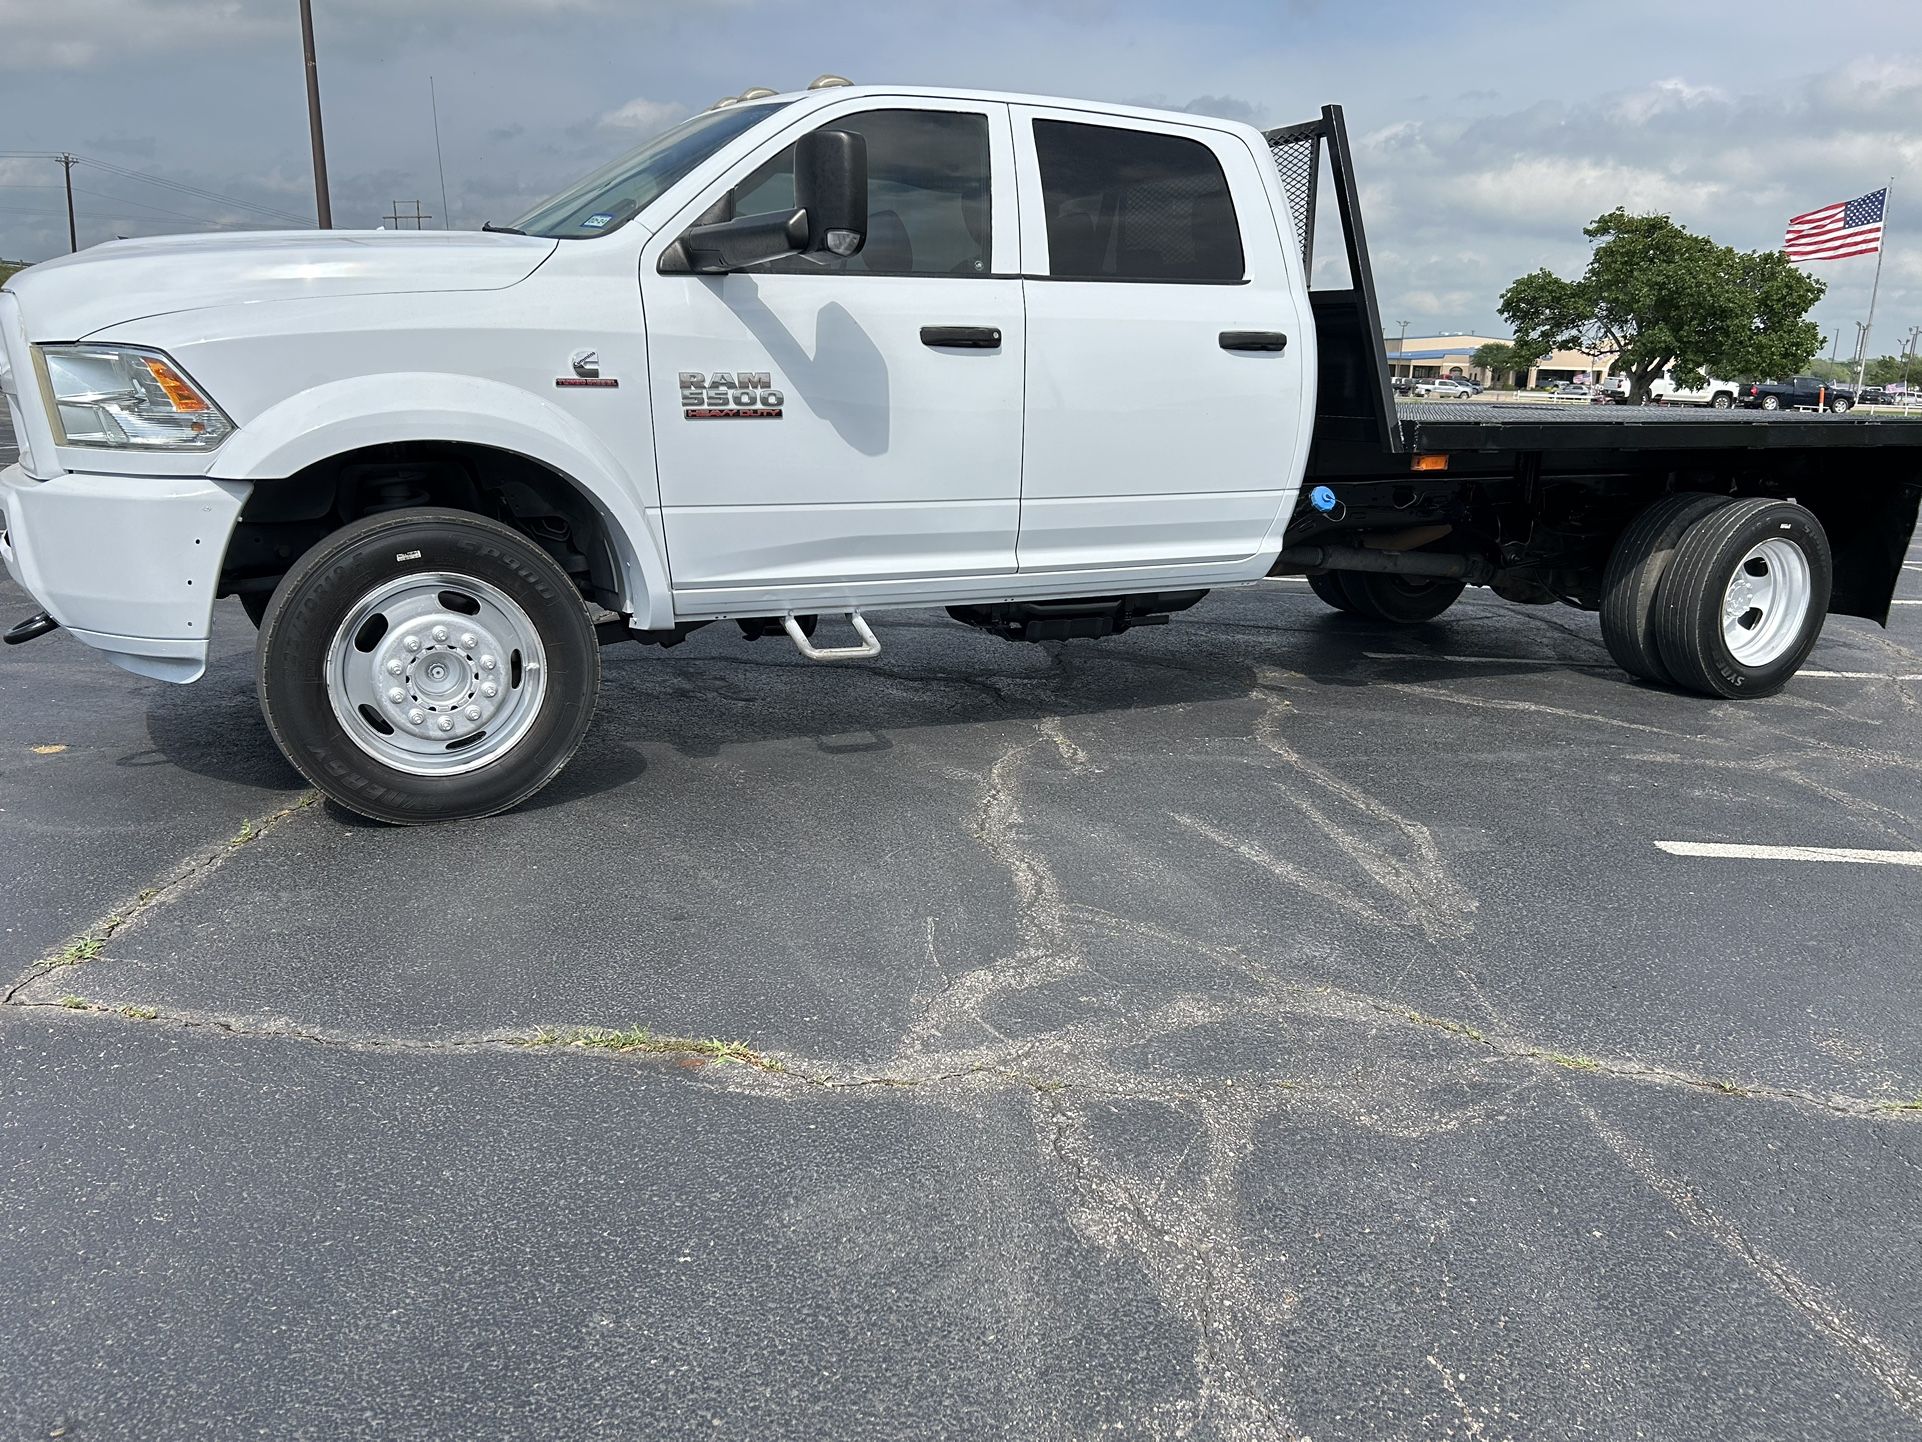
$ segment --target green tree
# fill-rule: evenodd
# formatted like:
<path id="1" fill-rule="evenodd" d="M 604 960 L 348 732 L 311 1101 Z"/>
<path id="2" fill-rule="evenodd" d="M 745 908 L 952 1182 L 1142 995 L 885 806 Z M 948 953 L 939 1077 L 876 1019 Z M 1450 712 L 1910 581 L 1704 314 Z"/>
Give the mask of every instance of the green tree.
<path id="1" fill-rule="evenodd" d="M 26 268 L 29 263 L 25 262 L 0 259 L 0 284 L 4 284 L 12 275 Z"/>
<path id="2" fill-rule="evenodd" d="M 1502 295 L 1498 310 L 1515 327 L 1517 347 L 1538 350 L 1568 349 L 1616 357 L 1614 371 L 1627 377 L 1632 401 L 1644 400 L 1651 382 L 1671 366 L 1682 386 L 1703 385 L 1708 373 L 1730 377 L 1787 375 L 1799 371 L 1821 346 L 1821 331 L 1806 317 L 1827 287 L 1793 267 L 1781 252 L 1740 252 L 1688 231 L 1664 215 L 1633 215 L 1619 208 L 1597 218 L 1583 232 L 1595 244 L 1582 277 L 1570 281 L 1543 269 L 1517 279 Z"/>
<path id="3" fill-rule="evenodd" d="M 1546 352 L 1528 350 L 1524 347 L 1500 342 L 1488 342 L 1476 348 L 1470 357 L 1473 367 L 1484 369 L 1492 375 L 1511 372 L 1519 376 L 1525 374 Z"/>

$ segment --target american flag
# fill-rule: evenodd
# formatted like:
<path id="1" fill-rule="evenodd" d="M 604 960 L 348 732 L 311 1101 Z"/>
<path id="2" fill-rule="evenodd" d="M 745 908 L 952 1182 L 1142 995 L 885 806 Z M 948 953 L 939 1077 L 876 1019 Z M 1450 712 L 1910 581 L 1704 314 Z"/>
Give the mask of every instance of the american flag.
<path id="1" fill-rule="evenodd" d="M 1792 218 L 1788 223 L 1783 247 L 1789 259 L 1797 262 L 1829 260 L 1877 253 L 1882 245 L 1883 218 L 1887 187 L 1856 198 L 1828 205 Z"/>

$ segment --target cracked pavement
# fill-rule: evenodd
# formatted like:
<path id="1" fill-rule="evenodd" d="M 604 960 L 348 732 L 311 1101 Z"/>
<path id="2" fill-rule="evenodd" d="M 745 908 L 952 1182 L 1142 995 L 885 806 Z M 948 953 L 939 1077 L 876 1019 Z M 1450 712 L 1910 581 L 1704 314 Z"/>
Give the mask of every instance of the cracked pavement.
<path id="1" fill-rule="evenodd" d="M 1922 1047 L 1915 962 L 1922 925 L 1913 869 L 1672 857 L 1657 839 L 1922 848 L 1921 691 L 1894 679 L 1804 679 L 1775 702 L 1724 706 L 1636 687 L 1608 669 L 1591 617 L 1468 598 L 1443 623 L 1401 631 L 1332 615 L 1297 585 L 1268 584 L 1107 642 L 1016 647 L 919 613 L 889 622 L 878 662 L 828 669 L 714 626 L 675 651 L 611 648 L 598 721 L 575 764 L 526 810 L 478 824 L 390 831 L 309 802 L 252 706 L 251 629 L 222 602 L 207 680 L 179 690 L 122 676 L 59 634 L 0 657 L 0 858 L 8 996 L 0 1010 L 1 1426 L 23 1437 L 975 1437 L 1879 1439 L 1922 1433 Z M 1889 631 L 1835 620 L 1810 665 L 1882 676 L 1922 671 L 1911 614 Z M 743 1040 L 774 1067 L 569 1045 L 574 1027 Z"/>

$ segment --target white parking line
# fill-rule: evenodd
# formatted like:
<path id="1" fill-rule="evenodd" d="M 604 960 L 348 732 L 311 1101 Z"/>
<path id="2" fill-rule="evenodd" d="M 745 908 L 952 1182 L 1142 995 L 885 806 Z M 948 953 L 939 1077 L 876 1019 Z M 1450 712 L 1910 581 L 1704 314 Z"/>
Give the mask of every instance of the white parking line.
<path id="1" fill-rule="evenodd" d="M 1537 664 L 1572 669 L 1616 670 L 1613 662 L 1585 661 L 1556 657 L 1480 656 L 1434 653 L 1399 653 L 1364 651 L 1364 658 L 1379 660 L 1440 662 L 1454 664 L 1517 665 Z M 1922 681 L 1922 673 L 1893 673 L 1815 669 L 1806 668 L 1797 673 L 1800 677 L 1820 679 L 1856 679 L 1913 682 Z"/>
<path id="2" fill-rule="evenodd" d="M 1855 671 L 1843 671 L 1812 669 L 1802 669 L 1797 676 L 1824 679 L 1860 679 L 1889 680 L 1909 682 L 1914 681 L 1922 681 L 1922 674 L 1914 673 L 1886 673 Z"/>
<path id="3" fill-rule="evenodd" d="M 1840 862 L 1922 867 L 1922 851 L 1885 850 L 1850 848 L 1657 841 L 1656 847 L 1675 856 L 1729 859 Z"/>

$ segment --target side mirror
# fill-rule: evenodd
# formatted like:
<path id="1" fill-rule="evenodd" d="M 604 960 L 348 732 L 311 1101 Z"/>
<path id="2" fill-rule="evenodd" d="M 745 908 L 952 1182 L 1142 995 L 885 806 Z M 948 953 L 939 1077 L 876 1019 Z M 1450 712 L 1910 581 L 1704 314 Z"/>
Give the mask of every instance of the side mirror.
<path id="1" fill-rule="evenodd" d="M 797 206 L 807 221 L 806 253 L 824 253 L 845 258 L 858 253 L 865 241 L 868 219 L 868 174 L 865 137 L 849 131 L 829 130 L 809 132 L 795 146 L 795 189 Z"/>
<path id="2" fill-rule="evenodd" d="M 796 143 L 794 157 L 795 208 L 694 224 L 662 254 L 659 269 L 662 274 L 724 274 L 795 254 L 815 254 L 845 257 L 858 253 L 865 241 L 868 207 L 865 138 L 852 132 L 831 130 L 810 132 Z"/>

